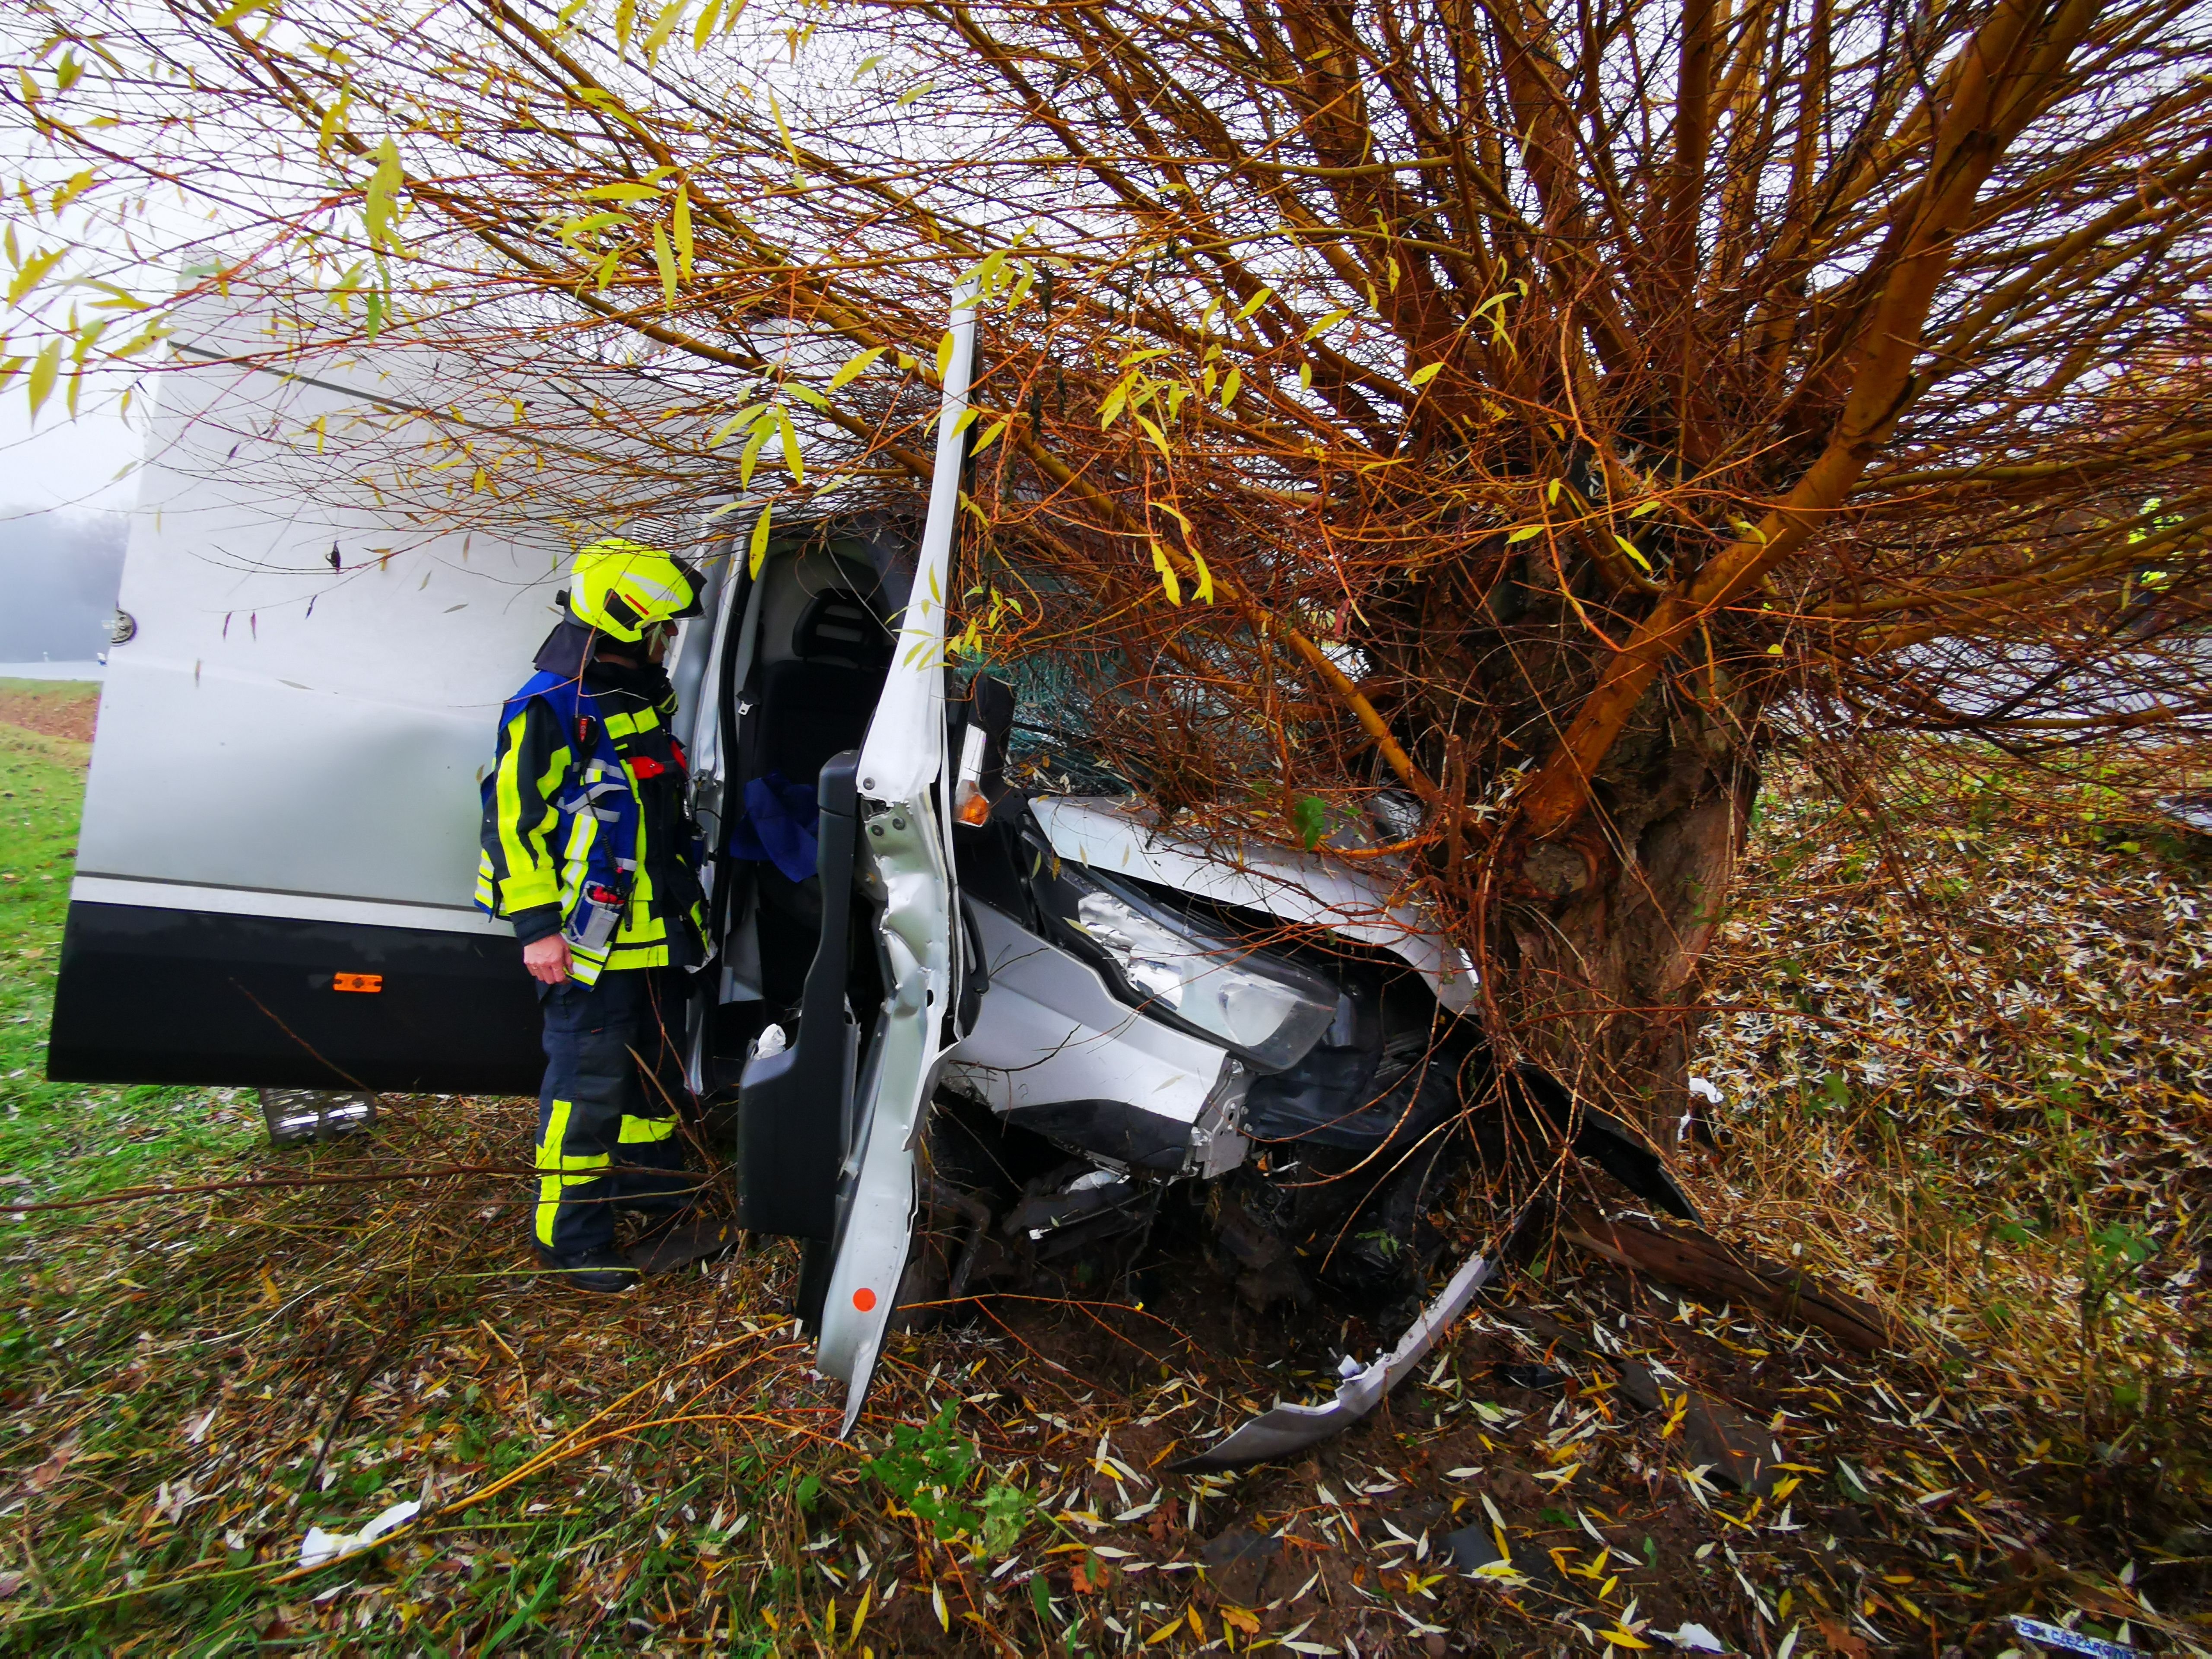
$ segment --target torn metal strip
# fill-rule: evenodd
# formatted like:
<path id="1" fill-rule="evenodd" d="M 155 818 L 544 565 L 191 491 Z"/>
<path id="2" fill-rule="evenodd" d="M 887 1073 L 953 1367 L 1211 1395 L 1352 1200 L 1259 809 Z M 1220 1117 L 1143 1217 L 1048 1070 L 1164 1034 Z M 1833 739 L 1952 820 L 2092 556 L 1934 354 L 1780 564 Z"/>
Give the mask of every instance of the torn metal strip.
<path id="1" fill-rule="evenodd" d="M 1363 1369 L 1346 1356 L 1340 1385 L 1334 1400 L 1319 1406 L 1279 1405 L 1242 1426 L 1209 1449 L 1166 1466 L 1173 1473 L 1195 1473 L 1241 1468 L 1301 1451 L 1337 1434 L 1369 1413 L 1385 1395 L 1413 1370 L 1496 1271 L 1496 1256 L 1479 1254 L 1469 1257 L 1389 1352 Z"/>

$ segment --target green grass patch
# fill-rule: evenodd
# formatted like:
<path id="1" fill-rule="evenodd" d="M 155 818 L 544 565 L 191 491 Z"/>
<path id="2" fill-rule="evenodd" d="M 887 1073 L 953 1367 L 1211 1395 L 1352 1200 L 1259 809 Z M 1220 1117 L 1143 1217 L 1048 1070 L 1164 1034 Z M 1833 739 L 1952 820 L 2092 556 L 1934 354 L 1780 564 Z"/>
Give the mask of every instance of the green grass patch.
<path id="1" fill-rule="evenodd" d="M 46 1079 L 46 1047 L 90 745 L 0 723 L 0 1201 L 12 1204 L 82 1197 L 231 1161 L 259 1129 L 258 1111 L 247 1091 L 48 1083 Z M 30 683 L 4 682 L 1 690 Z"/>

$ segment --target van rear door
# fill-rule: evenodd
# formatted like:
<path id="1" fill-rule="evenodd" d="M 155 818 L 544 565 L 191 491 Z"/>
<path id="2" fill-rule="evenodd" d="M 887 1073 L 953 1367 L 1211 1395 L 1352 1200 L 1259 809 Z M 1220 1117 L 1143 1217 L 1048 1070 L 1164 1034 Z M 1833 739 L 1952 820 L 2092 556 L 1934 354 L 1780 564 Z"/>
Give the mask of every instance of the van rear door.
<path id="1" fill-rule="evenodd" d="M 118 602 L 131 632 L 109 653 L 57 992 L 48 1070 L 55 1079 L 514 1093 L 534 1091 L 542 1066 L 533 994 L 509 930 L 473 910 L 481 772 L 489 761 L 495 714 L 551 624 L 568 539 L 514 534 L 521 512 L 493 505 L 511 485 L 497 471 L 506 401 L 485 410 L 485 440 L 443 474 L 481 527 L 460 530 L 445 512 L 414 523 L 391 501 L 391 455 L 404 447 L 429 466 L 410 408 L 469 412 L 485 393 L 428 359 L 379 348 L 376 372 L 325 360 L 277 372 L 241 361 L 272 354 L 260 320 L 228 305 L 188 321 L 174 349 L 191 364 L 164 374 Z"/>

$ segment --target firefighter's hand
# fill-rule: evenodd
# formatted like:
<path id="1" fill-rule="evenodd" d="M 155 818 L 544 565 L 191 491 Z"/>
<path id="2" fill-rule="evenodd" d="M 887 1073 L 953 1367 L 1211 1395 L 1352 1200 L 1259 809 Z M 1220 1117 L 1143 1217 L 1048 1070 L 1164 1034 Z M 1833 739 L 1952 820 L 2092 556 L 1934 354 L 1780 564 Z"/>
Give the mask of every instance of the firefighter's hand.
<path id="1" fill-rule="evenodd" d="M 571 972 L 571 959 L 569 949 L 564 936 L 556 933 L 536 939 L 523 948 L 523 963 L 534 978 L 548 985 L 556 985 L 568 979 Z"/>

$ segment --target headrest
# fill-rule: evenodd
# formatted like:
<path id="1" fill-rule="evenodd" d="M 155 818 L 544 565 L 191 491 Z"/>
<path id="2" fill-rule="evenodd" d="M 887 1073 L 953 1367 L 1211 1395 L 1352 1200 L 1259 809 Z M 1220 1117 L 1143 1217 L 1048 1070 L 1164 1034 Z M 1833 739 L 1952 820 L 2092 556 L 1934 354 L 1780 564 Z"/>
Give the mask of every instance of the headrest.
<path id="1" fill-rule="evenodd" d="M 812 662 L 835 662 L 868 670 L 887 669 L 893 656 L 894 638 L 890 629 L 863 597 L 849 589 L 829 589 L 812 596 L 793 630 L 793 652 L 799 659 Z"/>

